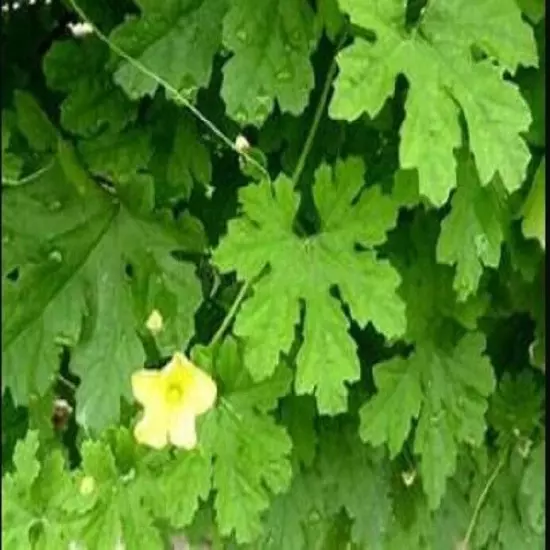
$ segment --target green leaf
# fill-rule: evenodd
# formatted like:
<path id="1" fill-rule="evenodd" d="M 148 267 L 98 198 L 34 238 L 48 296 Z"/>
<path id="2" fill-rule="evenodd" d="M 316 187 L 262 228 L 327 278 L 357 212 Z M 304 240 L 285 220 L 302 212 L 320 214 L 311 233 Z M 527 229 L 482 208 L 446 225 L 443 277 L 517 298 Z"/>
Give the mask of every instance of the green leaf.
<path id="1" fill-rule="evenodd" d="M 482 188 L 480 184 L 473 160 L 469 155 L 459 157 L 457 172 L 458 187 L 451 201 L 451 210 L 441 225 L 441 232 L 437 245 L 437 258 L 438 262 L 456 266 L 454 285 L 459 300 L 463 301 L 476 292 L 485 266 L 495 268 L 499 265 L 501 248 L 504 237 L 505 213 L 501 205 L 500 192 L 497 180 Z"/>
<path id="2" fill-rule="evenodd" d="M 522 212 L 523 216 L 522 229 L 526 238 L 537 238 L 545 251 L 545 158 L 544 156 L 536 171 L 533 180 L 529 193 L 523 205 Z"/>
<path id="3" fill-rule="evenodd" d="M 537 40 L 538 51 L 540 60 L 538 68 L 528 68 L 517 72 L 516 80 L 530 108 L 533 120 L 526 136 L 527 141 L 532 145 L 536 147 L 544 148 L 545 143 L 546 121 L 545 99 L 546 95 L 546 83 L 545 42 L 546 38 L 545 25 L 545 19 L 541 20 L 534 29 Z"/>
<path id="4" fill-rule="evenodd" d="M 518 275 L 519 273 L 524 283 L 533 283 L 540 271 L 543 261 L 544 255 L 544 251 L 541 247 L 539 242 L 534 239 L 527 240 L 522 233 L 521 224 L 517 224 L 512 222 L 507 235 L 506 249 L 509 254 L 510 265 Z M 521 217 L 521 211 L 515 215 Z"/>
<path id="5" fill-rule="evenodd" d="M 323 437 L 320 452 L 320 466 L 324 483 L 332 506 L 343 506 L 353 521 L 351 532 L 353 542 L 359 546 L 376 550 L 384 548 L 384 540 L 387 533 L 391 531 L 392 517 L 391 502 L 389 496 L 389 469 L 384 454 L 374 452 L 367 446 L 363 444 L 350 429 L 343 433 L 331 432 Z"/>
<path id="6" fill-rule="evenodd" d="M 536 533 L 544 536 L 545 528 L 545 441 L 541 441 L 530 453 L 529 461 L 524 471 L 520 487 L 520 510 L 525 524 Z"/>
<path id="7" fill-rule="evenodd" d="M 458 446 L 462 441 L 472 446 L 481 446 L 486 428 L 484 415 L 487 409 L 487 397 L 494 391 L 495 381 L 492 367 L 488 358 L 482 354 L 485 346 L 484 337 L 478 333 L 464 336 L 452 351 L 444 353 L 429 349 L 424 357 L 418 352 L 417 361 L 424 363 L 423 382 L 425 398 L 415 436 L 414 451 L 422 457 L 420 469 L 430 508 L 435 509 L 444 493 L 446 478 L 453 474 L 455 470 Z"/>
<path id="8" fill-rule="evenodd" d="M 11 189 L 3 195 L 4 227 L 11 240 L 5 247 L 12 263 L 5 268 L 18 270 L 18 280 L 4 279 L 3 358 L 11 362 L 3 378 L 3 388 L 10 387 L 16 403 L 26 403 L 30 392 L 44 393 L 56 374 L 58 363 L 58 344 L 72 347 L 71 368 L 81 379 L 77 394 L 77 418 L 80 423 L 90 429 L 99 430 L 118 420 L 121 395 L 130 401 L 130 374 L 144 363 L 145 355 L 137 333 L 153 309 L 166 316 L 165 325 L 174 338 L 170 343 L 174 347 L 187 340 L 193 328 L 193 315 L 200 298 L 200 290 L 191 265 L 175 261 L 171 253 L 186 248 L 185 241 L 174 226 L 160 219 L 137 217 L 121 203 L 95 185 L 65 145 L 60 148 L 56 165 L 30 187 Z M 135 301 L 153 306 L 149 311 L 136 315 Z M 153 302 L 160 297 L 163 302 L 170 301 L 170 311 Z M 176 335 L 171 327 L 177 315 L 177 329 L 187 329 Z M 23 206 L 30 216 L 21 217 L 16 214 Z M 21 292 L 28 301 L 20 302 Z M 126 274 L 129 265 L 132 277 Z"/>
<path id="9" fill-rule="evenodd" d="M 114 75 L 115 82 L 121 86 L 130 98 L 138 99 L 146 95 L 153 96 L 159 87 L 158 81 L 149 75 L 154 74 L 172 87 L 185 95 L 194 94 L 197 89 L 208 86 L 211 75 L 213 59 L 221 43 L 222 19 L 226 10 L 226 0 L 169 0 L 160 4 L 154 0 L 139 0 L 137 3 L 141 12 L 139 16 L 131 15 L 109 35 L 110 40 L 127 55 L 136 61 L 131 63 L 127 58 L 121 61 Z"/>
<path id="10" fill-rule="evenodd" d="M 545 14 L 545 3 L 541 0 L 516 0 L 523 13 L 534 23 L 537 23 L 544 18 Z"/>
<path id="11" fill-rule="evenodd" d="M 9 550 L 163 550 L 182 546 L 218 550 L 467 550 L 539 550 L 545 538 L 545 239 L 542 215 L 545 205 L 545 10 L 542 0 L 163 0 L 71 0 L 62 3 L 12 2 L 2 8 L 2 229 L 2 543 Z M 131 390 L 131 374 L 143 367 L 159 369 L 176 351 L 191 354 L 193 363 L 213 377 L 218 391 L 215 405 L 197 418 L 197 448 L 153 450 L 135 440 L 136 407 Z M 65 399 L 75 411 L 61 428 L 58 399 Z M 234 152 L 242 146 L 257 165 Z M 299 178 L 289 177 L 303 163 Z"/>
<path id="12" fill-rule="evenodd" d="M 164 203 L 174 203 L 182 199 L 188 200 L 195 185 L 199 184 L 205 187 L 210 184 L 212 177 L 212 164 L 208 149 L 202 140 L 194 119 L 189 114 L 171 106 L 162 110 L 160 108 L 155 115 L 152 145 L 154 153 L 149 167 L 157 182 L 156 190 L 157 202 Z"/>
<path id="13" fill-rule="evenodd" d="M 66 96 L 61 106 L 61 123 L 64 128 L 72 133 L 84 136 L 94 135 L 107 127 L 115 133 L 137 118 L 137 108 L 112 81 L 112 77 L 107 70 L 109 57 L 109 49 L 95 37 L 85 41 L 60 41 L 53 44 L 43 59 L 43 68 L 47 83 L 52 89 L 64 92 Z"/>
<path id="14" fill-rule="evenodd" d="M 418 175 L 416 170 L 405 170 L 399 169 L 394 175 L 393 180 L 392 195 L 397 202 L 407 209 L 411 209 L 417 206 L 421 203 L 421 197 L 419 196 L 418 181 Z"/>
<path id="15" fill-rule="evenodd" d="M 167 449 L 159 452 L 141 448 L 137 448 L 132 436 L 126 431 L 121 431 L 127 440 L 125 447 L 130 451 L 124 470 L 128 472 L 135 472 L 137 467 L 136 477 L 142 487 L 143 494 L 153 515 L 163 524 L 170 524 L 172 532 L 189 526 L 193 520 L 202 502 L 207 500 L 211 489 L 211 456 L 200 447 L 190 451 Z M 127 473 L 125 478 L 130 477 Z"/>
<path id="16" fill-rule="evenodd" d="M 36 101 L 33 96 L 26 92 L 16 91 L 14 95 L 14 103 L 18 128 L 25 137 L 30 147 L 36 151 L 41 152 L 47 152 L 55 150 L 58 133 Z"/>
<path id="17" fill-rule="evenodd" d="M 167 518 L 171 526 L 180 529 L 190 524 L 198 508 L 200 500 L 206 501 L 211 490 L 211 464 L 208 456 L 199 450 L 178 453 L 171 463 L 163 466 L 155 480 L 153 491 L 158 493 L 159 506 L 155 510 L 156 515 Z"/>
<path id="18" fill-rule="evenodd" d="M 375 367 L 374 376 L 378 391 L 360 410 L 361 425 L 360 432 L 362 439 L 377 446 L 386 440 L 393 456 L 399 451 L 409 433 L 411 420 L 418 419 L 413 450 L 422 457 L 420 468 L 425 490 L 431 509 L 437 508 L 445 491 L 445 480 L 454 473 L 459 445 L 463 441 L 473 446 L 479 446 L 482 442 L 485 430 L 484 416 L 487 408 L 487 398 L 493 390 L 495 384 L 493 371 L 489 360 L 482 355 L 485 344 L 482 334 L 466 334 L 453 349 L 441 349 L 423 341 L 408 359 L 396 358 L 379 364 Z"/>
<path id="19" fill-rule="evenodd" d="M 480 511 L 472 542 L 473 547 L 482 547 L 492 540 L 494 547 L 504 550 L 510 550 L 514 549 L 525 550 L 544 547 L 544 531 L 538 517 L 535 525 L 531 526 L 529 518 L 525 522 L 523 515 L 525 510 L 520 488 L 527 471 L 522 458 L 517 451 L 513 451 L 504 467 L 496 478 Z M 474 491 L 479 494 L 485 485 L 486 479 L 481 478 L 475 481 Z M 537 483 L 543 486 L 544 481 L 540 469 L 537 478 Z M 536 499 L 542 495 L 537 490 L 533 495 Z M 534 506 L 540 506 L 540 499 Z"/>
<path id="20" fill-rule="evenodd" d="M 10 141 L 11 139 L 13 126 L 15 125 L 15 118 L 11 112 L 3 109 L 2 114 L 2 141 L 1 145 L 2 149 L 2 174 L 3 180 L 17 180 L 21 174 L 23 162 L 17 155 L 9 150 Z"/>
<path id="21" fill-rule="evenodd" d="M 530 437 L 542 418 L 543 410 L 542 406 L 544 397 L 542 390 L 537 382 L 535 377 L 531 371 L 520 372 L 515 378 L 506 372 L 499 383 L 498 390 L 492 397 L 488 414 L 488 421 L 501 435 L 505 442 L 519 435 Z"/>
<path id="22" fill-rule="evenodd" d="M 151 135 L 141 127 L 131 127 L 119 132 L 113 132 L 107 131 L 86 140 L 79 141 L 78 150 L 89 171 L 94 175 L 99 176 L 113 183 L 123 182 L 129 178 L 136 177 L 136 174 L 146 168 L 152 154 L 151 145 Z"/>
<path id="23" fill-rule="evenodd" d="M 345 20 L 344 16 L 339 9 L 337 0 L 319 0 L 317 3 L 317 14 L 323 26 L 328 37 L 332 42 L 336 41 L 345 24 Z"/>
<path id="24" fill-rule="evenodd" d="M 154 526 L 151 514 L 149 492 L 153 483 L 145 471 L 133 469 L 129 471 L 119 470 L 113 450 L 105 441 L 86 441 L 82 448 L 82 474 L 93 483 L 91 491 L 79 495 L 72 505 L 80 509 L 78 523 L 77 540 L 85 544 L 89 548 L 114 548 L 122 541 L 127 548 L 139 548 L 147 540 L 147 547 L 153 550 L 160 550 L 164 548 L 159 532 Z M 158 486 L 154 489 L 159 490 Z"/>
<path id="25" fill-rule="evenodd" d="M 63 504 L 71 491 L 71 484 L 62 454 L 58 451 L 49 452 L 42 461 L 36 460 L 39 449 L 37 432 L 29 431 L 25 439 L 17 444 L 14 456 L 15 471 L 3 477 L 2 484 L 2 546 L 8 550 L 33 547 L 43 549 L 50 549 L 66 547 L 71 539 L 67 518 L 64 514 Z"/>
<path id="26" fill-rule="evenodd" d="M 402 278 L 402 284 L 398 292 L 406 304 L 407 318 L 406 340 L 411 343 L 436 340 L 441 334 L 446 340 L 449 329 L 458 325 L 471 331 L 477 328 L 478 320 L 486 311 L 488 304 L 488 297 L 482 293 L 470 296 L 466 301 L 457 303 L 456 295 L 452 287 L 453 281 L 453 269 L 436 263 L 436 240 L 440 229 L 437 215 L 432 211 L 426 215 L 422 210 L 418 210 L 391 234 L 388 246 L 388 255 L 392 264 L 397 268 Z"/>
<path id="27" fill-rule="evenodd" d="M 290 489 L 284 494 L 276 496 L 271 505 L 264 524 L 264 532 L 260 543 L 263 550 L 278 550 L 282 548 L 290 550 L 305 550 L 309 548 L 320 548 L 313 541 L 322 540 L 326 535 L 331 523 L 320 515 L 324 512 L 325 505 L 321 478 L 309 471 L 305 473 L 295 473 Z"/>
<path id="28" fill-rule="evenodd" d="M 281 365 L 272 379 L 259 384 L 254 384 L 242 366 L 242 353 L 234 340 L 228 338 L 215 350 L 204 349 L 200 353 L 200 365 L 205 367 L 210 359 L 210 368 L 220 380 L 222 395 L 219 406 L 207 415 L 201 428 L 201 443 L 206 451 L 213 455 L 213 487 L 216 491 L 214 504 L 220 533 L 225 536 L 234 534 L 239 544 L 252 542 L 261 535 L 261 515 L 269 506 L 272 495 L 286 491 L 290 487 L 291 473 L 290 459 L 291 441 L 283 427 L 278 426 L 268 411 L 277 406 L 277 400 L 288 392 L 291 377 L 288 368 Z"/>
<path id="29" fill-rule="evenodd" d="M 374 379 L 378 392 L 375 397 L 371 399 L 360 410 L 361 425 L 360 432 L 362 440 L 368 441 L 374 445 L 380 445 L 387 440 L 391 458 L 395 457 L 402 447 L 411 429 L 411 421 L 419 416 L 423 396 L 420 377 L 416 369 L 411 367 L 411 360 L 397 358 L 377 365 L 374 370 Z"/>
<path id="30" fill-rule="evenodd" d="M 298 322 L 300 301 L 305 301 L 304 341 L 298 353 L 295 389 L 297 394 L 315 393 L 319 411 L 324 414 L 334 414 L 347 410 L 347 396 L 346 383 L 359 379 L 359 367 L 354 345 L 348 334 L 348 323 L 341 310 L 341 305 L 331 294 L 331 288 L 338 286 L 342 299 L 349 307 L 354 318 L 362 325 L 370 322 L 381 332 L 390 337 L 403 335 L 405 322 L 403 304 L 395 293 L 400 279 L 388 261 L 377 258 L 374 247 L 384 242 L 387 231 L 395 224 L 398 206 L 375 185 L 361 193 L 364 183 L 364 166 L 358 158 L 338 162 L 333 170 L 324 164 L 317 170 L 313 192 L 321 221 L 320 232 L 302 239 L 292 229 L 298 201 L 288 177 L 280 176 L 274 184 L 275 197 L 268 182 L 244 188 L 240 195 L 244 215 L 229 223 L 228 233 L 214 253 L 214 262 L 224 271 L 235 269 L 240 277 L 251 280 L 267 265 L 272 269 L 254 287 L 254 296 L 244 303 L 235 323 L 234 333 L 245 340 L 246 366 L 255 380 L 262 380 L 273 373 L 281 352 L 289 352 L 294 336 L 294 325 Z"/>
<path id="31" fill-rule="evenodd" d="M 519 64 L 533 66 L 537 64 L 535 43 L 530 28 L 523 22 L 515 0 L 472 2 L 467 8 L 460 1 L 436 2 L 427 6 L 415 31 L 410 33 L 405 27 L 405 5 L 398 0 L 386 0 L 374 5 L 343 0 L 340 5 L 351 17 L 351 22 L 377 35 L 373 43 L 360 36 L 338 55 L 340 69 L 329 111 L 332 118 L 356 120 L 364 111 L 374 118 L 394 91 L 395 81 L 399 74 L 404 74 L 409 84 L 399 154 L 401 169 L 418 169 L 420 192 L 438 207 L 443 204 L 456 184 L 456 163 L 453 152 L 462 145 L 462 133 L 458 121 L 462 113 L 465 117 L 469 140 L 482 185 L 487 185 L 498 171 L 506 188 L 510 191 L 518 190 L 523 180 L 529 159 L 529 151 L 520 134 L 528 130 L 531 119 L 529 110 L 515 85 L 503 79 L 503 70 L 515 72 Z M 469 49 L 475 46 L 499 65 L 495 66 L 488 60 L 473 62 Z"/>
<path id="32" fill-rule="evenodd" d="M 186 347 L 195 330 L 194 321 L 194 313 L 200 302 L 200 293 L 194 274 L 194 269 L 189 265 L 185 264 L 170 257 L 166 257 L 155 265 L 154 261 L 143 262 L 143 271 L 134 278 L 133 290 L 135 298 L 136 316 L 141 322 L 141 327 L 144 327 L 151 313 L 155 310 L 161 314 L 163 321 L 163 326 L 160 332 L 153 336 L 160 353 L 164 356 L 169 356 Z"/>
<path id="33" fill-rule="evenodd" d="M 236 0 L 231 3 L 224 21 L 223 32 L 223 44 L 234 53 L 224 67 L 224 78 L 221 93 L 227 108 L 228 115 L 242 125 L 248 124 L 261 125 L 273 109 L 275 99 L 283 112 L 299 114 L 307 107 L 309 94 L 314 86 L 314 74 L 309 58 L 317 41 L 314 14 L 307 2 L 295 2 L 291 0 L 265 0 L 260 11 L 253 0 Z"/>
<path id="34" fill-rule="evenodd" d="M 457 550 L 462 550 L 463 540 L 468 528 L 473 511 L 467 499 L 467 495 L 463 491 L 455 477 L 449 482 L 447 491 L 439 509 L 434 514 L 430 519 L 429 538 L 432 548 L 443 548 L 447 546 Z"/>
<path id="35" fill-rule="evenodd" d="M 316 410 L 314 399 L 308 396 L 298 397 L 290 394 L 282 403 L 281 412 L 281 416 L 283 421 L 286 426 L 293 443 L 293 458 L 299 463 L 307 467 L 312 465 L 316 455 L 318 440 L 317 433 L 315 427 Z"/>
<path id="36" fill-rule="evenodd" d="M 36 458 L 39 446 L 38 435 L 37 431 L 29 431 L 24 440 L 17 443 L 14 454 L 14 464 L 16 468 L 16 472 L 12 477 L 13 481 L 20 485 L 22 489 L 29 489 L 37 478 L 40 470 L 40 465 Z"/>

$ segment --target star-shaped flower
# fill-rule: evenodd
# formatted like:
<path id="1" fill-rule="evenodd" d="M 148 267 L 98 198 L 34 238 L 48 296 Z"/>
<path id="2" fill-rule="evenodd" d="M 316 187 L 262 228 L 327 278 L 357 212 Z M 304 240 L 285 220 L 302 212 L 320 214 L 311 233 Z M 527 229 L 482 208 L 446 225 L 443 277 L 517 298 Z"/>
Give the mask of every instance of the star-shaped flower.
<path id="1" fill-rule="evenodd" d="M 132 387 L 135 398 L 144 408 L 144 414 L 135 427 L 134 434 L 138 442 L 158 449 L 165 447 L 168 443 L 187 449 L 193 449 L 197 443 L 197 437 L 195 425 L 196 417 L 208 411 L 214 404 L 217 392 L 216 384 L 210 376 L 192 363 L 182 353 L 175 353 L 171 361 L 161 370 L 140 370 L 132 375 Z"/>

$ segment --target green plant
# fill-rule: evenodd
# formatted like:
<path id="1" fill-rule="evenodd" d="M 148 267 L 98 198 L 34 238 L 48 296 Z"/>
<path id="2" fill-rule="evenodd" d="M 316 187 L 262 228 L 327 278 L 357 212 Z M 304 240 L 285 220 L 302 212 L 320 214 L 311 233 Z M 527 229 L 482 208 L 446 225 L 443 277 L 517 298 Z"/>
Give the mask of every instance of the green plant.
<path id="1" fill-rule="evenodd" d="M 3 12 L 2 87 L 2 428 L 3 448 L 2 541 L 5 549 L 82 547 L 109 550 L 122 542 L 128 550 L 166 548 L 176 532 L 215 548 L 284 549 L 539 549 L 544 541 L 545 236 L 544 231 L 544 5 L 536 0 L 259 0 L 101 0 L 68 0 Z M 137 444 L 132 431 L 140 412 L 131 393 L 130 376 L 145 365 L 156 369 L 177 351 L 184 351 L 218 383 L 218 404 L 198 420 L 198 448 L 152 450 Z M 91 33 L 72 37 L 65 24 L 81 19 L 91 24 Z"/>

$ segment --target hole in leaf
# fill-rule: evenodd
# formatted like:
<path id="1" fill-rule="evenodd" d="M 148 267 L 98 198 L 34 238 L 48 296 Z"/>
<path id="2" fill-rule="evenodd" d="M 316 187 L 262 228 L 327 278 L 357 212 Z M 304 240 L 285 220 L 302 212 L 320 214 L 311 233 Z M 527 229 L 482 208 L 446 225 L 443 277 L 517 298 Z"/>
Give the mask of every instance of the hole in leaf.
<path id="1" fill-rule="evenodd" d="M 428 2 L 428 0 L 408 0 L 406 3 L 405 20 L 406 26 L 409 28 L 418 25 L 422 17 L 422 13 Z"/>
<path id="2" fill-rule="evenodd" d="M 10 282 L 15 282 L 19 279 L 20 273 L 19 268 L 15 268 L 7 274 L 6 277 Z"/>

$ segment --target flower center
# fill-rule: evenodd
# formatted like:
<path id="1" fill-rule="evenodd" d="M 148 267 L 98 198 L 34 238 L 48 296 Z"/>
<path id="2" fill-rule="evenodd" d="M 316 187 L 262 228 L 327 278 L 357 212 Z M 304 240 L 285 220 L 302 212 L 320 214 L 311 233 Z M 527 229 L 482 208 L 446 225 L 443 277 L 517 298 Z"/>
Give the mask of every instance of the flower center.
<path id="1" fill-rule="evenodd" d="M 177 404 L 182 399 L 183 393 L 182 388 L 177 385 L 172 384 L 168 386 L 166 393 L 166 399 L 168 403 L 173 404 Z"/>

